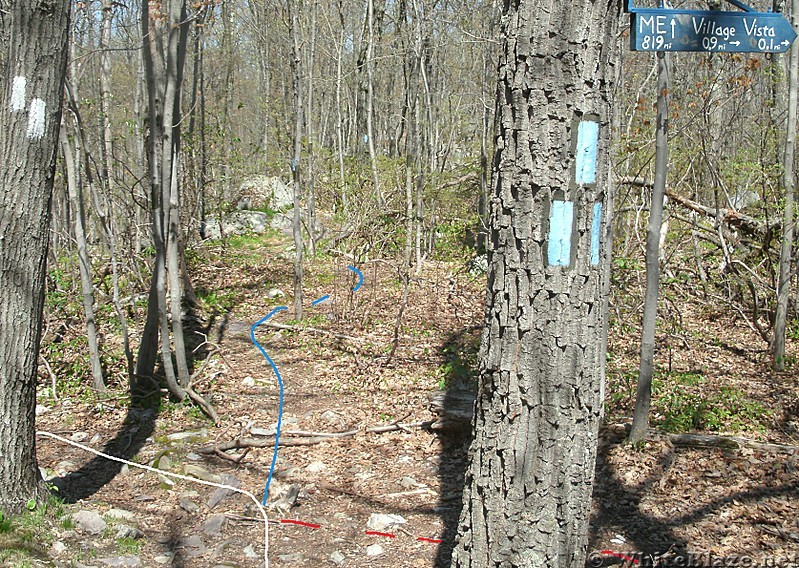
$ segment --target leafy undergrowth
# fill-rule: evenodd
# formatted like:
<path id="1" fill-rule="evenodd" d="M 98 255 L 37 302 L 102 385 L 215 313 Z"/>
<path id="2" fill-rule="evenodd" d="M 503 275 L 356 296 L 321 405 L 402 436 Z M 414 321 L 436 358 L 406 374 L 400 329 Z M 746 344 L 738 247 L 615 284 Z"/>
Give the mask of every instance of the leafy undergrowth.
<path id="1" fill-rule="evenodd" d="M 0 512 L 0 566 L 17 566 L 21 568 L 39 565 L 49 559 L 48 549 L 52 545 L 54 533 L 59 529 L 72 529 L 71 520 L 67 513 L 67 509 L 61 501 L 53 497 L 45 504 L 38 506 L 34 503 L 30 503 L 26 513 L 6 519 Z"/>
<path id="2" fill-rule="evenodd" d="M 278 367 L 285 384 L 284 429 L 311 433 L 358 431 L 357 435 L 280 449 L 275 488 L 295 486 L 301 491 L 295 508 L 270 512 L 270 559 L 273 566 L 444 567 L 456 531 L 468 441 L 466 435 L 440 435 L 414 426 L 381 433 L 366 433 L 369 427 L 429 422 L 428 395 L 451 384 L 473 384 L 484 299 L 483 278 L 470 276 L 463 261 L 428 262 L 411 278 L 407 305 L 398 324 L 404 282 L 396 263 L 320 255 L 307 263 L 303 321 L 295 322 L 289 309 L 270 320 L 284 327 L 261 326 L 256 335 Z M 109 398 L 99 399 L 64 366 L 53 365 L 59 377 L 56 396 L 43 396 L 39 427 L 146 464 L 184 473 L 199 468 L 215 480 L 231 477 L 260 498 L 273 456 L 270 446 L 252 450 L 235 463 L 201 449 L 276 424 L 278 391 L 273 372 L 249 340 L 250 325 L 280 305 L 291 306 L 292 263 L 288 243 L 273 235 L 205 245 L 192 253 L 193 282 L 204 310 L 194 331 L 211 355 L 194 387 L 211 398 L 223 421 L 216 429 L 193 406 L 161 400 L 152 410 L 130 412 L 124 389 L 115 385 Z M 635 298 L 615 295 L 609 343 L 606 428 L 600 440 L 590 549 L 645 553 L 707 552 L 722 557 L 746 553 L 759 561 L 796 552 L 799 542 L 796 463 L 793 455 L 769 451 L 673 447 L 666 436 L 657 435 L 641 448 L 630 448 L 612 425 L 628 423 L 634 400 L 639 326 Z M 172 482 L 133 468 L 113 468 L 76 448 L 47 439 L 39 441 L 39 459 L 46 472 L 64 477 L 71 511 L 125 509 L 133 514 L 142 539 L 116 539 L 112 533 L 89 536 L 51 520 L 48 537 L 25 560 L 63 566 L 94 565 L 102 558 L 134 555 L 146 566 L 261 566 L 262 525 L 253 520 L 247 499 L 234 495 L 213 506 L 213 489 L 181 481 Z M 686 296 L 659 328 L 652 421 L 658 432 L 733 433 L 763 442 L 795 444 L 798 391 L 793 374 L 769 372 L 763 342 L 729 312 Z M 372 513 L 400 514 L 407 523 L 387 529 L 395 538 L 366 533 Z M 347 265 L 357 265 L 366 279 L 357 293 L 352 291 L 357 279 Z M 4 537 L 21 543 L 21 526 L 15 521 Z M 221 515 L 225 526 L 218 532 L 208 529 L 208 522 Z M 61 343 L 72 341 L 79 333 L 65 333 Z M 200 539 L 203 549 L 190 546 L 192 536 Z M 285 524 L 280 520 L 299 520 L 307 525 Z M 22 560 L 6 561 L 7 566 L 23 566 Z M 52 385 L 44 379 L 41 394 Z"/>

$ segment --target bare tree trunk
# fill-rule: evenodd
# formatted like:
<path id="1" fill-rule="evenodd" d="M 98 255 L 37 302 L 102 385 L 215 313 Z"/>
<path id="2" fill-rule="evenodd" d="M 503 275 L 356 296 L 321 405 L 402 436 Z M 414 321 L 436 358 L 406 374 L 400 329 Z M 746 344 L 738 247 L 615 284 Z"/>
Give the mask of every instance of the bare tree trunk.
<path id="1" fill-rule="evenodd" d="M 231 163 L 233 151 L 232 143 L 233 139 L 230 116 L 233 104 L 234 76 L 234 53 L 232 29 L 233 27 L 231 7 L 231 2 L 227 1 L 221 3 L 221 14 L 223 30 L 222 39 L 222 51 L 225 62 L 225 72 L 224 83 L 225 93 L 222 119 L 221 124 L 222 145 L 224 152 L 222 168 L 224 172 L 224 199 L 232 199 L 233 167 Z"/>
<path id="2" fill-rule="evenodd" d="M 373 181 L 376 201 L 379 208 L 384 207 L 384 200 L 380 184 L 379 173 L 376 160 L 376 153 L 374 141 L 374 130 L 373 126 L 374 114 L 374 91 L 373 72 L 374 32 L 374 0 L 367 0 L 367 23 L 368 33 L 366 59 L 367 85 L 366 117 L 367 139 L 371 170 Z"/>
<path id="3" fill-rule="evenodd" d="M 799 95 L 799 45 L 795 41 L 790 49 L 789 63 L 787 132 L 783 160 L 783 185 L 785 189 L 785 197 L 782 228 L 782 242 L 780 251 L 779 272 L 777 290 L 777 300 L 773 339 L 772 343 L 773 369 L 780 371 L 785 370 L 786 328 L 791 277 L 791 263 L 795 216 L 794 206 L 795 190 L 795 181 L 794 170 L 797 111 L 797 99 Z M 799 28 L 799 0 L 791 0 L 791 21 L 794 28 Z"/>
<path id="4" fill-rule="evenodd" d="M 111 65 L 110 48 L 114 0 L 102 0 L 100 46 L 100 89 L 101 111 L 100 116 L 103 142 L 101 147 L 102 183 L 103 188 L 107 193 L 111 188 L 113 149 L 113 136 L 111 128 L 111 110 L 112 104 L 111 81 Z M 112 211 L 108 212 L 113 215 Z"/>
<path id="5" fill-rule="evenodd" d="M 314 142 L 313 97 L 315 85 L 314 80 L 314 63 L 316 44 L 316 24 L 317 2 L 314 1 L 311 8 L 311 18 L 307 78 L 307 109 L 305 115 L 305 121 L 307 130 L 308 156 L 307 179 L 306 188 L 308 208 L 307 215 L 307 229 L 309 236 L 309 254 L 314 257 L 316 248 L 316 238 L 315 227 L 316 223 L 315 200 L 315 182 L 314 159 L 315 146 Z"/>
<path id="6" fill-rule="evenodd" d="M 633 443 L 640 443 L 646 439 L 651 398 L 651 390 L 654 366 L 655 334 L 659 286 L 660 264 L 660 242 L 663 208 L 668 162 L 668 99 L 669 81 L 668 54 L 664 52 L 657 52 L 658 69 L 656 143 L 656 156 L 655 175 L 650 208 L 647 237 L 646 260 L 646 283 L 639 371 L 636 401 L 629 440 Z"/>
<path id="7" fill-rule="evenodd" d="M 173 1 L 170 5 L 170 26 L 167 53 L 164 123 L 163 167 L 162 167 L 164 199 L 170 205 L 165 209 L 167 273 L 170 297 L 170 311 L 178 382 L 182 388 L 188 385 L 190 378 L 183 327 L 183 307 L 184 291 L 180 268 L 182 252 L 180 244 L 180 205 L 178 185 L 179 177 L 181 103 L 181 90 L 188 35 L 188 17 L 186 7 L 186 0 L 179 2 Z"/>
<path id="8" fill-rule="evenodd" d="M 81 148 L 73 149 L 66 132 L 66 128 L 62 125 L 60 131 L 60 138 L 67 175 L 67 186 L 69 198 L 74 216 L 74 229 L 77 248 L 79 270 L 82 292 L 82 301 L 86 323 L 87 341 L 94 388 L 99 392 L 103 393 L 107 390 L 104 382 L 102 366 L 100 361 L 94 307 L 94 293 L 91 272 L 91 265 L 87 249 L 85 230 L 85 217 L 82 184 L 79 179 Z"/>
<path id="9" fill-rule="evenodd" d="M 342 206 L 345 219 L 348 220 L 348 193 L 346 179 L 344 157 L 345 152 L 344 143 L 342 108 L 343 103 L 341 94 L 342 88 L 342 64 L 345 34 L 343 14 L 340 10 L 341 23 L 342 27 L 337 48 L 336 79 L 336 93 L 335 97 L 336 105 L 336 131 L 337 151 L 339 170 L 341 193 Z"/>
<path id="10" fill-rule="evenodd" d="M 167 386 L 172 394 L 182 401 L 187 396 L 175 374 L 172 353 L 166 296 L 167 290 L 167 241 L 166 228 L 169 218 L 171 183 L 173 105 L 175 97 L 176 60 L 170 58 L 169 49 L 166 58 L 159 48 L 164 33 L 171 44 L 179 30 L 165 30 L 166 24 L 159 18 L 150 18 L 149 2 L 142 2 L 143 50 L 148 98 L 150 134 L 148 152 L 149 156 L 152 218 L 155 259 L 148 311 L 137 367 L 137 374 L 152 377 L 154 370 L 155 359 L 150 351 L 153 347 L 153 339 L 160 332 L 162 363 Z"/>
<path id="11" fill-rule="evenodd" d="M 295 319 L 301 320 L 303 313 L 302 299 L 303 269 L 303 244 L 300 209 L 301 197 L 301 188 L 300 165 L 303 129 L 302 86 L 301 56 L 297 8 L 294 0 L 287 0 L 287 4 L 290 23 L 290 33 L 292 44 L 292 57 L 290 61 L 294 94 L 294 109 L 295 115 L 292 165 L 291 163 L 293 182 L 293 218 L 292 229 L 295 248 L 294 275 L 293 283 L 294 295 L 294 309 Z"/>
<path id="12" fill-rule="evenodd" d="M 14 0 L 3 15 L 3 24 L 8 26 L 7 67 L 0 102 L 0 210 L 0 371 L 0 509 L 11 514 L 21 512 L 29 501 L 42 502 L 48 494 L 39 472 L 36 459 L 35 418 L 37 367 L 41 336 L 49 239 L 50 213 L 66 67 L 71 2 Z"/>

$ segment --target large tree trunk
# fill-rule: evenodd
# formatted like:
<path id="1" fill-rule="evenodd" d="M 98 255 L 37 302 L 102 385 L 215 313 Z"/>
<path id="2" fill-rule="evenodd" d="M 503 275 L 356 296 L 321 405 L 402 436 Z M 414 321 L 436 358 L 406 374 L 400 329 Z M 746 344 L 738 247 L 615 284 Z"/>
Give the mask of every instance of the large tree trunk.
<path id="1" fill-rule="evenodd" d="M 603 314 L 604 265 L 611 260 L 605 244 L 603 211 L 609 192 L 610 86 L 613 82 L 620 4 L 588 0 L 573 3 L 524 0 L 504 4 L 503 49 L 499 64 L 495 170 L 489 234 L 489 264 L 486 323 L 482 339 L 480 381 L 475 410 L 474 435 L 465 482 L 464 503 L 452 565 L 456 567 L 583 567 L 585 559 L 598 430 L 602 408 L 602 347 L 606 329 Z"/>
<path id="2" fill-rule="evenodd" d="M 49 234 L 49 214 L 52 191 L 65 76 L 70 3 L 52 0 L 16 0 L 4 20 L 10 17 L 6 80 L 0 105 L 0 232 L 0 390 L 0 510 L 8 513 L 21 511 L 30 499 L 41 500 L 48 494 L 38 471 L 35 447 L 35 419 L 37 359 L 40 344 Z"/>

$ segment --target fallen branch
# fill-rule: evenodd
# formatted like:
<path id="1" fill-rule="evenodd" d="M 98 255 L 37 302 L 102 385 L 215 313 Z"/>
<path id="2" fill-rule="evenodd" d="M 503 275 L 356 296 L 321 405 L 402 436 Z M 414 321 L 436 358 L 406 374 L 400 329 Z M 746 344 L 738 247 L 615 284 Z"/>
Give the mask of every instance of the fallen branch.
<path id="1" fill-rule="evenodd" d="M 725 449 L 736 449 L 747 448 L 757 450 L 791 454 L 795 453 L 799 453 L 799 447 L 785 444 L 776 444 L 759 442 L 745 438 L 737 436 L 705 435 L 695 434 L 673 434 L 668 436 L 668 440 L 675 446 L 692 447 L 709 447 Z"/>
<path id="2" fill-rule="evenodd" d="M 761 238 L 770 236 L 781 228 L 781 221 L 772 221 L 768 223 L 759 220 L 731 208 L 718 208 L 705 206 L 678 193 L 672 187 L 666 187 L 666 195 L 675 202 L 688 209 L 704 216 L 714 218 L 718 215 L 723 222 L 731 227 L 738 229 L 747 234 Z M 621 184 L 647 188 L 651 188 L 653 183 L 641 178 L 626 178 L 621 180 Z"/>
<path id="3" fill-rule="evenodd" d="M 401 423 L 397 422 L 387 425 L 362 429 L 355 429 L 343 432 L 318 432 L 295 430 L 283 431 L 279 441 L 279 446 L 307 446 L 327 442 L 352 438 L 360 432 L 373 433 L 383 433 L 393 431 L 407 431 L 411 428 L 429 428 L 434 421 L 421 421 L 412 423 Z M 215 454 L 236 449 L 259 448 L 272 448 L 274 444 L 274 435 L 262 437 L 241 436 L 229 441 L 201 448 L 197 451 L 206 454 Z"/>
<path id="4" fill-rule="evenodd" d="M 671 445 L 682 447 L 732 449 L 739 450 L 744 448 L 778 453 L 799 454 L 799 446 L 784 444 L 777 444 L 761 442 L 738 436 L 712 435 L 687 433 L 683 434 L 665 434 L 661 431 L 650 428 L 647 433 L 647 441 L 667 440 Z M 612 424 L 603 426 L 602 430 L 606 435 L 611 434 L 614 443 L 626 438 L 630 430 L 630 423 L 625 424 Z"/>

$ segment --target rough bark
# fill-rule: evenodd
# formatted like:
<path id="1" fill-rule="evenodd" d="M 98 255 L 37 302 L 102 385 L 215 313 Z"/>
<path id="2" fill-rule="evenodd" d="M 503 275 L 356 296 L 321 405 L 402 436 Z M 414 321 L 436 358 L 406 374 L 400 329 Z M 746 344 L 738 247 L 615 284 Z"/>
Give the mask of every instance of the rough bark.
<path id="1" fill-rule="evenodd" d="M 42 500 L 47 493 L 37 467 L 35 444 L 35 419 L 37 359 L 40 344 L 45 287 L 46 263 L 49 240 L 49 213 L 52 194 L 66 64 L 70 3 L 53 0 L 17 0 L 10 5 L 10 13 L 4 16 L 4 24 L 8 24 L 7 69 L 0 105 L 0 188 L 0 284 L 0 397 L 0 510 L 9 513 L 21 511 L 29 499 Z"/>
<path id="2" fill-rule="evenodd" d="M 479 381 L 469 465 L 466 474 L 463 506 L 452 563 L 456 567 L 582 567 L 585 559 L 598 428 L 602 410 L 602 346 L 606 331 L 603 299 L 605 268 L 611 257 L 600 224 L 594 224 L 595 211 L 606 204 L 610 189 L 608 165 L 610 86 L 613 82 L 620 4 L 588 0 L 576 3 L 523 0 L 504 6 L 497 107 L 497 132 L 489 236 L 489 275 Z M 596 132 L 596 174 L 592 183 L 583 168 L 578 173 L 575 144 L 580 130 Z M 568 203 L 572 204 L 571 230 L 559 220 L 568 220 Z M 592 249 L 592 234 L 597 237 L 600 250 Z M 597 217 L 605 227 L 609 220 L 603 215 Z"/>

